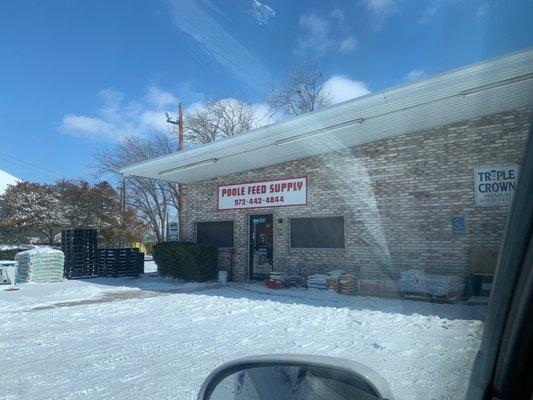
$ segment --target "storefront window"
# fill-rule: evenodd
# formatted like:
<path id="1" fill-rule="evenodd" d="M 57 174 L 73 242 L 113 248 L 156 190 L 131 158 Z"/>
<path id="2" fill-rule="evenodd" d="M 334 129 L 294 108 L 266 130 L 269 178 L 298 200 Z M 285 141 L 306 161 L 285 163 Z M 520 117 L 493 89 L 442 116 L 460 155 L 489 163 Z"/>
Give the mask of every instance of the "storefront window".
<path id="1" fill-rule="evenodd" d="M 197 242 L 203 244 L 207 244 L 219 247 L 234 247 L 234 225 L 233 221 L 217 221 L 215 222 L 201 222 L 197 223 Z"/>
<path id="2" fill-rule="evenodd" d="M 294 218 L 290 219 L 290 231 L 291 248 L 344 248 L 344 217 L 322 217 L 320 218 Z"/>

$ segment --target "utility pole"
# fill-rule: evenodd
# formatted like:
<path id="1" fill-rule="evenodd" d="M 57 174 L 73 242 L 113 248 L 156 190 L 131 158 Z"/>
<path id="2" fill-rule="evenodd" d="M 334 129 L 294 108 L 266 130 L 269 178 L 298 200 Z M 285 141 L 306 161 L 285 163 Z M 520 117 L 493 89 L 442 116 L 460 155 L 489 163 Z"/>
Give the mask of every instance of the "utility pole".
<path id="1" fill-rule="evenodd" d="M 120 190 L 121 198 L 121 224 L 120 243 L 120 247 L 124 246 L 124 239 L 125 223 L 126 201 L 126 181 L 124 175 L 122 178 L 121 192 Z"/>
<path id="2" fill-rule="evenodd" d="M 183 151 L 184 147 L 184 143 L 183 110 L 183 106 L 181 101 L 178 106 L 178 120 L 172 120 L 170 114 L 166 112 L 167 119 L 167 123 L 174 125 L 178 125 L 178 150 Z M 178 238 L 181 242 L 183 238 L 182 217 L 183 195 L 183 184 L 178 183 L 178 227 L 179 231 Z"/>
<path id="3" fill-rule="evenodd" d="M 178 183 L 178 227 L 179 231 L 178 236 L 178 240 L 183 241 L 182 217 L 183 199 L 183 185 L 180 183 Z M 184 137 L 183 114 L 183 107 L 181 101 L 178 108 L 178 143 L 179 151 L 183 151 L 184 147 Z"/>

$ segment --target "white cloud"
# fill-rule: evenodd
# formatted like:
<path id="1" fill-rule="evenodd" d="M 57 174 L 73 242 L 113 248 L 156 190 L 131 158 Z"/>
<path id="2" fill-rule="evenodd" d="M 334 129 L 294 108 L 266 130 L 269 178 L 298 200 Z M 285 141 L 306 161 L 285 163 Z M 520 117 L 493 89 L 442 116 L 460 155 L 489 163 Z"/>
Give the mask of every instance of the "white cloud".
<path id="1" fill-rule="evenodd" d="M 424 69 L 418 68 L 416 68 L 412 70 L 404 77 L 404 81 L 410 82 L 408 81 L 414 81 L 422 78 L 426 76 L 426 73 Z"/>
<path id="2" fill-rule="evenodd" d="M 422 16 L 419 21 L 420 24 L 427 24 L 436 14 L 438 10 L 436 3 L 432 4 L 426 8 Z"/>
<path id="3" fill-rule="evenodd" d="M 330 18 L 337 19 L 340 23 L 344 22 L 345 16 L 345 14 L 343 10 L 338 8 L 336 8 L 329 14 Z"/>
<path id="4" fill-rule="evenodd" d="M 302 55 L 308 52 L 314 53 L 318 56 L 325 54 L 332 43 L 329 37 L 330 28 L 330 24 L 328 20 L 315 14 L 311 13 L 302 15 L 299 20 L 299 28 L 304 31 L 304 35 L 298 40 L 298 45 L 296 53 Z"/>
<path id="5" fill-rule="evenodd" d="M 375 13 L 375 14 L 383 16 L 392 12 L 396 10 L 396 0 L 364 0 L 366 4 L 367 9 Z"/>
<path id="6" fill-rule="evenodd" d="M 271 123 L 272 123 L 273 119 L 272 115 L 270 113 L 270 109 L 268 105 L 264 103 L 257 103 L 253 105 L 256 111 L 254 120 L 254 126 L 258 127 L 267 125 Z"/>
<path id="7" fill-rule="evenodd" d="M 347 37 L 342 41 L 338 51 L 342 53 L 347 53 L 351 52 L 357 48 L 358 44 L 357 40 L 352 36 L 350 35 Z"/>
<path id="8" fill-rule="evenodd" d="M 319 57 L 324 55 L 331 50 L 343 53 L 347 53 L 356 49 L 358 44 L 354 36 L 350 34 L 351 30 L 344 22 L 345 15 L 343 10 L 335 8 L 330 14 L 325 17 L 318 15 L 314 13 L 304 14 L 300 17 L 298 25 L 300 32 L 295 51 L 295 54 L 302 56 L 311 54 L 314 57 Z"/>
<path id="9" fill-rule="evenodd" d="M 81 115 L 68 114 L 63 117 L 62 123 L 59 129 L 61 132 L 78 137 L 90 137 L 95 139 L 118 140 L 122 137 L 122 133 L 117 130 L 116 126 L 97 117 L 89 117 Z"/>
<path id="10" fill-rule="evenodd" d="M 252 9 L 256 19 L 259 25 L 264 25 L 268 24 L 270 20 L 274 18 L 276 14 L 275 10 L 274 10 L 269 6 L 256 0 L 252 0 Z"/>
<path id="11" fill-rule="evenodd" d="M 162 90 L 155 86 L 150 86 L 147 93 L 146 97 L 148 101 L 152 104 L 157 107 L 162 108 L 166 106 L 176 104 L 177 100 L 175 96 L 171 93 L 167 91 Z"/>
<path id="12" fill-rule="evenodd" d="M 476 12 L 476 16 L 477 18 L 481 18 L 485 17 L 488 13 L 490 9 L 490 5 L 488 3 L 484 2 L 478 8 Z"/>
<path id="13" fill-rule="evenodd" d="M 165 111 L 169 109 L 175 109 L 178 102 L 177 98 L 172 93 L 155 86 L 149 86 L 144 96 L 139 100 L 124 101 L 125 97 L 123 93 L 112 89 L 105 89 L 98 93 L 103 105 L 92 115 L 78 115 L 70 113 L 64 116 L 58 130 L 62 133 L 94 140 L 118 141 L 128 136 L 141 136 L 155 130 L 167 130 Z"/>
<path id="14" fill-rule="evenodd" d="M 332 103 L 334 104 L 365 95 L 371 92 L 370 91 L 363 82 L 351 79 L 343 75 L 334 75 L 326 81 L 323 88 L 325 94 L 330 97 Z"/>
<path id="15" fill-rule="evenodd" d="M 168 129 L 168 125 L 166 121 L 166 117 L 164 111 L 160 110 L 161 111 L 146 111 L 141 114 L 139 119 L 140 125 L 142 128 L 150 130 L 166 131 Z"/>
<path id="16" fill-rule="evenodd" d="M 177 96 L 156 86 L 151 86 L 146 89 L 146 94 L 139 100 L 124 101 L 125 97 L 123 93 L 110 89 L 105 89 L 98 93 L 103 105 L 92 115 L 65 114 L 58 129 L 62 133 L 91 140 L 100 140 L 114 142 L 119 141 L 129 136 L 141 136 L 146 135 L 155 130 L 166 132 L 168 128 L 165 112 L 170 111 L 174 120 L 178 103 Z M 204 107 L 203 94 L 191 90 L 189 86 L 185 85 L 183 90 L 180 90 L 180 94 L 184 91 L 195 94 L 189 103 L 185 105 L 185 114 L 196 112 Z M 262 103 L 252 104 L 256 111 L 254 122 L 254 126 L 262 126 L 271 122 L 268 105 Z M 220 99 L 231 102 L 238 100 L 232 98 Z"/>

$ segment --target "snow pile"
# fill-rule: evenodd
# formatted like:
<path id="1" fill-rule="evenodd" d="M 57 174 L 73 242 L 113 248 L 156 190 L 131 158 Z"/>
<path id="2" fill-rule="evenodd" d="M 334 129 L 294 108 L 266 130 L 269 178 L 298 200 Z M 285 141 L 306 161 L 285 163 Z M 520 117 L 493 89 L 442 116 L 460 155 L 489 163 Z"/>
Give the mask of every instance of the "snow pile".
<path id="1" fill-rule="evenodd" d="M 48 283 L 53 282 L 60 282 L 63 278 L 64 256 L 63 251 L 42 247 L 21 252 L 16 254 L 15 259 L 18 263 L 18 272 L 17 281 L 22 282 Z"/>
<path id="2" fill-rule="evenodd" d="M 482 314 L 484 308 L 457 304 L 451 305 L 378 298 L 345 296 L 327 291 L 296 289 L 271 290 L 261 284 L 229 284 L 222 287 L 199 286 L 195 292 L 151 292 L 152 297 L 119 297 L 113 301 L 93 301 L 18 312 L 0 307 L 0 342 L 2 387 L 0 398 L 43 400 L 52 398 L 63 399 L 195 399 L 202 382 L 213 369 L 225 362 L 241 357 L 260 354 L 298 353 L 324 355 L 345 358 L 360 362 L 375 370 L 388 381 L 396 399 L 460 399 L 464 397 L 473 361 L 479 346 L 483 325 L 476 315 Z M 0 298 L 22 299 L 31 290 L 39 291 L 41 297 L 46 297 L 43 288 L 55 291 L 58 302 L 82 292 L 84 286 L 95 288 L 119 289 L 114 279 L 96 279 L 37 285 L 23 284 L 18 292 L 0 292 Z M 160 284 L 159 278 L 147 276 L 138 279 L 124 278 L 117 283 L 135 287 L 147 285 L 152 288 Z M 187 285 L 175 283 L 176 290 Z"/>
<path id="3" fill-rule="evenodd" d="M 14 185 L 21 181 L 21 180 L 2 170 L 0 170 L 0 195 L 2 195 L 5 191 L 6 190 L 8 185 Z"/>
<path id="4" fill-rule="evenodd" d="M 461 277 L 453 275 L 447 275 L 427 274 L 422 270 L 411 269 L 406 271 L 402 271 L 399 283 L 400 290 L 404 292 L 411 292 L 428 294 L 432 296 L 444 296 L 456 293 L 462 293 L 464 290 L 464 281 Z"/>

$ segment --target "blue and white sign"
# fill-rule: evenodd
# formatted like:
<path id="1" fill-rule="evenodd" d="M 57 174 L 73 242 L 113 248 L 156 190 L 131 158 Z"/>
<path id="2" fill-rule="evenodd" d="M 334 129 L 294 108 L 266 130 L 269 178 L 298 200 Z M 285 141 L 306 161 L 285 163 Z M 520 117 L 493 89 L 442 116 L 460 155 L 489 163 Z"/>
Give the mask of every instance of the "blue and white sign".
<path id="1" fill-rule="evenodd" d="M 466 233 L 466 225 L 464 216 L 453 216 L 452 219 L 452 232 L 457 235 L 463 235 L 463 237 Z"/>
<path id="2" fill-rule="evenodd" d="M 475 200 L 477 206 L 489 206 L 494 205 L 511 204 L 518 179 L 519 166 L 516 163 L 511 165 L 490 165 L 477 167 L 474 171 L 475 177 Z"/>

